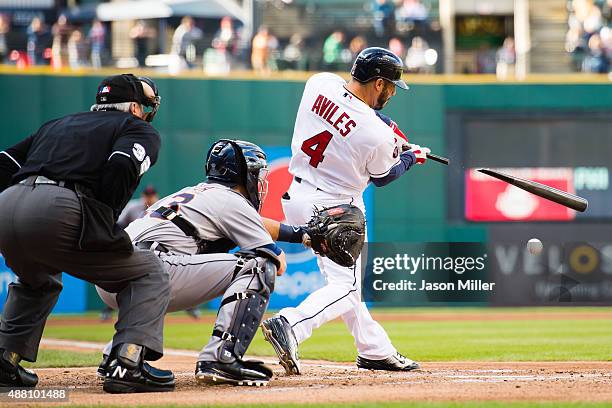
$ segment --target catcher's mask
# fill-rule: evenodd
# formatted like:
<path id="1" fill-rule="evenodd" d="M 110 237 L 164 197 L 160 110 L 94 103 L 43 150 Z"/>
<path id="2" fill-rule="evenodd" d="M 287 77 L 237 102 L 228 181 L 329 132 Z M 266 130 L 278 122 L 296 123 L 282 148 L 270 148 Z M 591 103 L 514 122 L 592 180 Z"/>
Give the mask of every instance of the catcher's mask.
<path id="1" fill-rule="evenodd" d="M 222 183 L 231 187 L 241 185 L 245 187 L 247 194 L 247 198 L 256 210 L 260 210 L 268 190 L 268 176 L 269 170 L 265 153 L 259 146 L 245 141 L 222 139 L 213 144 L 209 150 L 207 156 L 205 169 L 208 180 Z"/>

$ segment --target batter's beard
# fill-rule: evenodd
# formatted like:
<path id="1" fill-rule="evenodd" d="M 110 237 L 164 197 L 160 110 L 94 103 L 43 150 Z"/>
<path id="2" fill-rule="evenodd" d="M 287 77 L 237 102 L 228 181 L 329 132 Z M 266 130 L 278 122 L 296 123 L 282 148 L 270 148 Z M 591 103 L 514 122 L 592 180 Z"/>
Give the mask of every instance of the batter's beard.
<path id="1" fill-rule="evenodd" d="M 391 88 L 389 84 L 385 84 L 385 86 L 383 90 L 379 96 L 376 105 L 372 108 L 375 110 L 380 110 L 384 108 L 384 107 L 388 102 L 390 100 Z"/>

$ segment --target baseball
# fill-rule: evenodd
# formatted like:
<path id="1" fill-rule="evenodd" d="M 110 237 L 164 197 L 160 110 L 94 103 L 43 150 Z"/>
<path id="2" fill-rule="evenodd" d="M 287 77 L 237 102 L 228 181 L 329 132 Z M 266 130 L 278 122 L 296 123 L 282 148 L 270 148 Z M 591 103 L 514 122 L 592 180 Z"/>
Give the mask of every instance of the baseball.
<path id="1" fill-rule="evenodd" d="M 542 242 L 538 239 L 537 238 L 533 238 L 529 240 L 527 244 L 527 248 L 530 253 L 534 255 L 540 254 L 542 252 L 543 246 Z"/>

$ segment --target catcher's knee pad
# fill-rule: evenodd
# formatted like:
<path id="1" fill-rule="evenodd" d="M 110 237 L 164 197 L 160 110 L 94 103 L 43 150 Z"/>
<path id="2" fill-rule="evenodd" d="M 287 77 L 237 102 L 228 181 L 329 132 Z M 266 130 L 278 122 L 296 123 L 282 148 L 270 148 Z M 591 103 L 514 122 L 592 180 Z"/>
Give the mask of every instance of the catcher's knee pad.
<path id="1" fill-rule="evenodd" d="M 230 307 L 231 302 L 235 304 L 229 325 L 225 325 L 218 321 L 212 335 L 222 338 L 223 343 L 219 358 L 224 362 L 230 362 L 237 358 L 242 358 L 255 335 L 267 308 L 269 299 L 274 287 L 276 272 L 276 265 L 268 259 L 260 257 L 251 257 L 238 254 L 239 258 L 234 272 L 233 281 L 229 288 L 235 292 L 229 296 L 225 297 L 221 303 L 220 308 Z M 238 281 L 244 282 L 244 287 L 239 286 Z M 223 330 L 219 330 L 222 326 Z"/>

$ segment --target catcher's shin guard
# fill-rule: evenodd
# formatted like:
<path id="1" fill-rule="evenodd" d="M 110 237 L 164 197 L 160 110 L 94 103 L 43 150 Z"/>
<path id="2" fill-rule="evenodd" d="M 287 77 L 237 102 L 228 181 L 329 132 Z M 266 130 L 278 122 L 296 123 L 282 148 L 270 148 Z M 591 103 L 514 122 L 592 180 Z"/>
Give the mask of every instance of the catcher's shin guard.
<path id="1" fill-rule="evenodd" d="M 227 290 L 221 304 L 216 323 L 212 335 L 222 339 L 222 343 L 217 357 L 219 362 L 230 363 L 236 359 L 242 359 L 256 332 L 266 310 L 271 292 L 273 291 L 276 273 L 276 265 L 268 259 L 259 257 L 251 258 L 240 255 L 234 275 L 234 280 Z"/>

